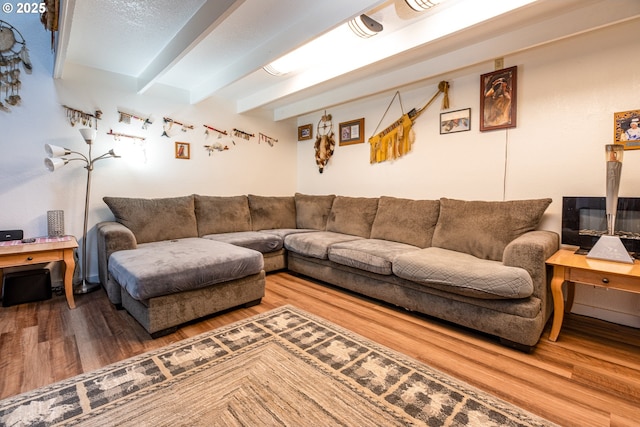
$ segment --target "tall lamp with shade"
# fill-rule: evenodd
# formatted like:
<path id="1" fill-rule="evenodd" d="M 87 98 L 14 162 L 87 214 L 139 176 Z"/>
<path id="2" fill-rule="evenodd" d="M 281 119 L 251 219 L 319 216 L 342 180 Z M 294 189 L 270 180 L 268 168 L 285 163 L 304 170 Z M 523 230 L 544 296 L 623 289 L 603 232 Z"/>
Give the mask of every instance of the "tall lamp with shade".
<path id="1" fill-rule="evenodd" d="M 74 286 L 74 293 L 81 294 L 91 292 L 99 288 L 100 283 L 90 283 L 87 278 L 87 254 L 88 250 L 87 245 L 88 217 L 91 183 L 91 174 L 94 167 L 94 163 L 100 160 L 108 158 L 119 158 L 112 149 L 96 158 L 92 158 L 92 145 L 97 133 L 96 130 L 89 128 L 80 129 L 83 138 L 88 145 L 89 151 L 87 156 L 79 152 L 58 146 L 49 144 L 45 144 L 45 150 L 48 156 L 44 161 L 46 167 L 52 172 L 62 167 L 72 161 L 81 161 L 85 163 L 85 169 L 87 169 L 87 175 L 84 214 L 84 221 L 82 245 L 83 252 L 82 263 L 82 283 Z"/>

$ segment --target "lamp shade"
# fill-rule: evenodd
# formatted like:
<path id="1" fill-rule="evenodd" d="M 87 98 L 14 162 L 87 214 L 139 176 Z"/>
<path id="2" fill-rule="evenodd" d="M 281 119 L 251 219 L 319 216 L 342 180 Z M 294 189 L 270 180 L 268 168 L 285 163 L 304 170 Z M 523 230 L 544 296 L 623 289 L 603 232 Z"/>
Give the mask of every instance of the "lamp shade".
<path id="1" fill-rule="evenodd" d="M 87 144 L 92 144 L 93 140 L 95 140 L 97 133 L 97 131 L 91 128 L 84 128 L 79 130 L 83 138 Z"/>
<path id="2" fill-rule="evenodd" d="M 49 144 L 45 144 L 45 150 L 48 156 L 51 157 L 59 157 L 70 154 L 70 152 L 68 149 L 58 146 Z"/>
<path id="3" fill-rule="evenodd" d="M 44 158 L 44 163 L 48 170 L 52 172 L 62 167 L 68 163 L 68 160 L 59 158 Z"/>

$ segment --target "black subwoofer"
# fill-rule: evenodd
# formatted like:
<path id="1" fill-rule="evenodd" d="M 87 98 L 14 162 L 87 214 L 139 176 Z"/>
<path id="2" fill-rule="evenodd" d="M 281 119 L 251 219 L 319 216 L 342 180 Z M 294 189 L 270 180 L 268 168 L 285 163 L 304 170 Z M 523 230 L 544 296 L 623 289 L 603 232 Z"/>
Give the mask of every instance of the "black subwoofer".
<path id="1" fill-rule="evenodd" d="M 4 274 L 2 286 L 2 306 L 6 307 L 24 303 L 46 300 L 52 298 L 52 291 L 49 269 L 38 269 Z"/>

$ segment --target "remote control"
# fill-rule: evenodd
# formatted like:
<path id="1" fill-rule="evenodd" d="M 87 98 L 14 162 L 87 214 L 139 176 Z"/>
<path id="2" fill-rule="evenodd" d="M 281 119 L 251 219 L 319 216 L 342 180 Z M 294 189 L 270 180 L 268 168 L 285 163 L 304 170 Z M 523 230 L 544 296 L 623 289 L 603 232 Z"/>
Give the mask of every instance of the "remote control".
<path id="1" fill-rule="evenodd" d="M 34 238 L 25 238 L 20 241 L 23 243 L 33 243 L 37 240 Z"/>

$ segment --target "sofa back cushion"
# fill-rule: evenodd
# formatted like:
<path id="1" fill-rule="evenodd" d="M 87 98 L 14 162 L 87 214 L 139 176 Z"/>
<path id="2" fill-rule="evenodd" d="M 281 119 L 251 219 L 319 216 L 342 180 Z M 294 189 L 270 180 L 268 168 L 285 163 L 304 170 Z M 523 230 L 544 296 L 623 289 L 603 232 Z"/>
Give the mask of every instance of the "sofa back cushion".
<path id="1" fill-rule="evenodd" d="M 507 201 L 466 201 L 440 198 L 440 213 L 432 241 L 432 246 L 466 253 L 482 259 L 501 261 L 504 249 L 514 239 L 525 233 L 536 229 L 545 211 L 552 200 L 548 198 L 542 199 Z"/>
<path id="2" fill-rule="evenodd" d="M 268 229 L 277 229 L 296 228 L 296 209 L 294 196 L 274 197 L 266 196 L 248 195 L 249 204 L 253 230 L 256 231 Z"/>
<path id="3" fill-rule="evenodd" d="M 382 196 L 379 200 L 377 211 L 371 232 L 371 238 L 394 241 L 424 248 L 431 246 L 434 231 L 438 220 L 440 205 L 439 200 L 414 200 Z"/>
<path id="4" fill-rule="evenodd" d="M 366 238 L 370 238 L 372 225 L 375 218 L 378 204 L 378 198 L 361 198 L 355 197 L 337 196 L 334 201 L 327 222 L 326 230 L 328 231 L 358 236 Z"/>
<path id="5" fill-rule="evenodd" d="M 103 200 L 114 214 L 116 221 L 124 225 L 132 231 L 138 244 L 164 240 L 170 240 L 198 236 L 193 195 L 181 197 L 152 199 L 113 197 L 104 197 Z"/>
<path id="6" fill-rule="evenodd" d="M 308 195 L 297 193 L 295 194 L 296 216 L 296 222 L 297 228 L 305 229 L 326 230 L 327 221 L 336 195 Z"/>
<path id="7" fill-rule="evenodd" d="M 236 232 L 251 231 L 251 217 L 247 195 L 226 197 L 220 196 L 209 196 L 195 195 L 195 212 L 197 220 L 198 235 L 201 237 L 206 235 L 223 233 Z"/>

